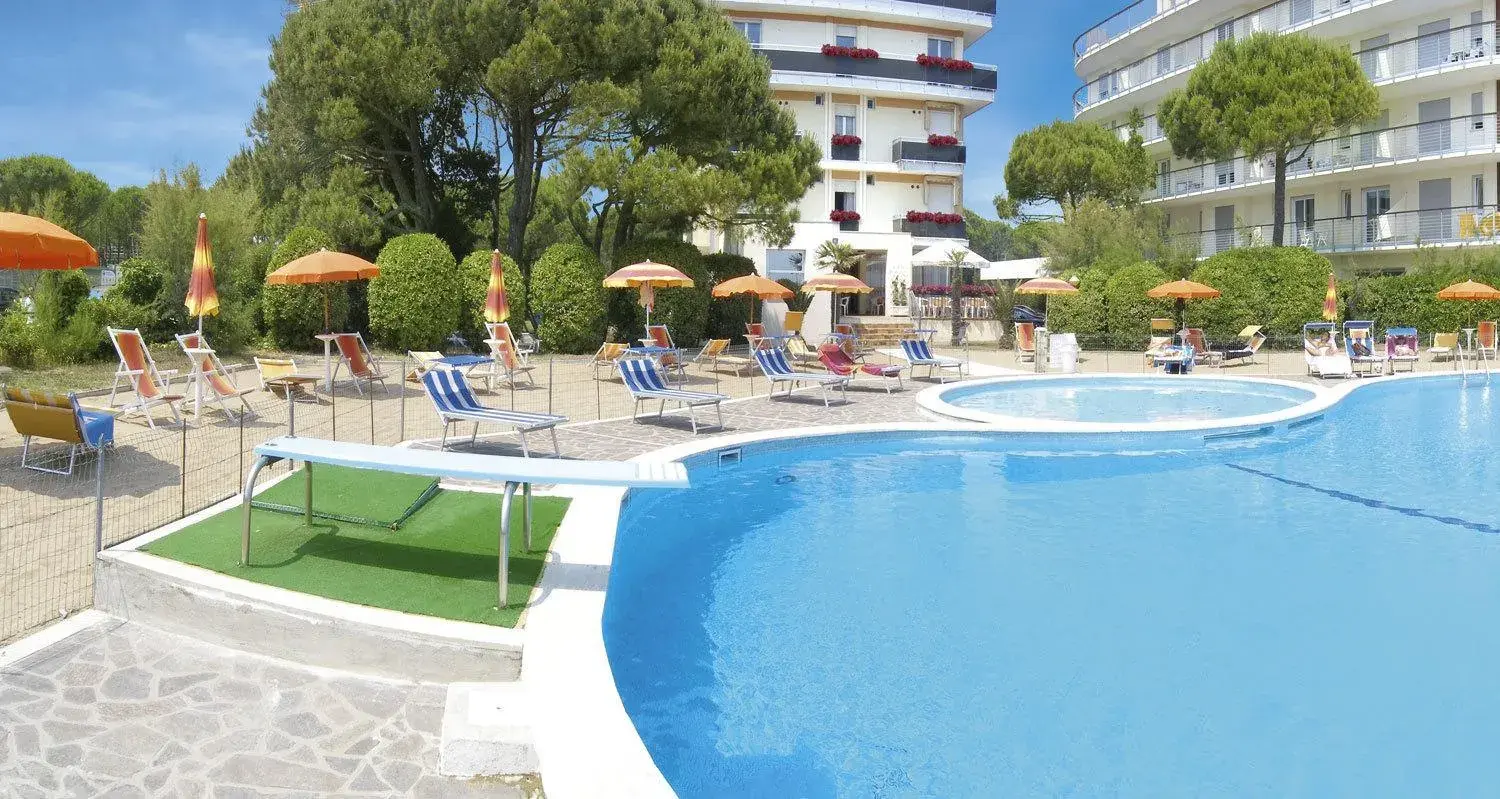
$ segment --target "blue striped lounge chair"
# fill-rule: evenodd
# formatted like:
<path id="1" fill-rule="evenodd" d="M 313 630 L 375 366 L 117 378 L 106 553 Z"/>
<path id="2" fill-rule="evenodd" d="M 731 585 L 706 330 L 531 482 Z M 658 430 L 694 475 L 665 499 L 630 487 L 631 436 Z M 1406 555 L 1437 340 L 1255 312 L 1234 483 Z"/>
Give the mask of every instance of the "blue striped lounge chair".
<path id="1" fill-rule="evenodd" d="M 847 388 L 851 378 L 825 373 L 815 373 L 794 371 L 788 362 L 784 350 L 780 349 L 753 350 L 756 363 L 764 375 L 771 383 L 770 399 L 776 397 L 775 388 L 777 383 L 788 383 L 786 392 L 783 396 L 790 397 L 798 384 L 814 384 L 820 387 L 825 407 L 830 406 L 829 387 L 837 387 L 842 393 L 842 401 L 847 402 Z"/>
<path id="2" fill-rule="evenodd" d="M 928 368 L 927 379 L 936 377 L 940 382 L 946 382 L 943 370 L 954 370 L 959 378 L 964 377 L 964 364 L 962 360 L 933 354 L 927 341 L 922 339 L 911 338 L 901 340 L 900 344 L 904 357 L 913 368 L 923 366 Z"/>
<path id="3" fill-rule="evenodd" d="M 435 369 L 424 372 L 421 376 L 422 383 L 444 425 L 444 431 L 441 448 L 446 449 L 449 425 L 471 421 L 475 425 L 470 444 L 476 441 L 479 423 L 492 423 L 511 426 L 517 431 L 524 456 L 530 457 L 525 433 L 547 429 L 551 435 L 555 455 L 560 455 L 555 429 L 557 424 L 567 421 L 566 417 L 553 415 L 492 408 L 480 404 L 460 371 L 449 369 Z"/>
<path id="4" fill-rule="evenodd" d="M 717 393 L 681 390 L 668 388 L 654 363 L 649 359 L 624 359 L 619 362 L 619 369 L 625 385 L 634 399 L 633 419 L 638 422 L 643 418 L 639 415 L 640 403 L 659 399 L 661 403 L 657 416 L 658 420 L 663 416 L 667 402 L 674 402 L 687 409 L 694 434 L 699 430 L 694 408 L 710 405 L 714 406 L 718 415 L 718 429 L 724 428 L 721 403 L 729 397 Z"/>

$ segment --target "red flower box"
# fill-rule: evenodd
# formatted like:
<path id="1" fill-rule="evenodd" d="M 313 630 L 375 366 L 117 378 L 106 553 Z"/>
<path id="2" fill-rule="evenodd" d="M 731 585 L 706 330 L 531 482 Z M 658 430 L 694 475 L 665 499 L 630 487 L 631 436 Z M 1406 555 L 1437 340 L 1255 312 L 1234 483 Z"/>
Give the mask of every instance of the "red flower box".
<path id="1" fill-rule="evenodd" d="M 861 217 L 857 211 L 845 210 L 832 210 L 829 215 L 830 221 L 842 223 L 843 222 L 858 222 Z"/>
<path id="2" fill-rule="evenodd" d="M 940 225 L 951 225 L 963 222 L 962 214 L 912 210 L 906 213 L 905 218 L 908 223 L 932 223 Z"/>
<path id="3" fill-rule="evenodd" d="M 933 66 L 952 71 L 970 71 L 974 70 L 974 64 L 967 60 L 920 54 L 916 58 L 916 62 L 923 66 Z"/>
<path id="4" fill-rule="evenodd" d="M 927 139 L 929 146 L 942 147 L 957 146 L 959 142 L 957 136 L 938 134 L 930 134 Z"/>
<path id="5" fill-rule="evenodd" d="M 830 44 L 824 44 L 821 48 L 822 54 L 826 56 L 847 57 L 857 59 L 872 59 L 879 58 L 879 52 L 869 48 L 851 47 Z"/>
<path id="6" fill-rule="evenodd" d="M 832 146 L 857 146 L 861 144 L 862 140 L 860 136 L 849 134 L 836 134 L 831 137 Z"/>

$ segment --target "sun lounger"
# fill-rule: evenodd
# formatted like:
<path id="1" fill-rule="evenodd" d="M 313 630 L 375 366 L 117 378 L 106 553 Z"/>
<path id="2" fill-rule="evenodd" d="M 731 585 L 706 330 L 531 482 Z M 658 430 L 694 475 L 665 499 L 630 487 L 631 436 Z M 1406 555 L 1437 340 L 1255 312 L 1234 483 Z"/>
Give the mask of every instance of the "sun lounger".
<path id="1" fill-rule="evenodd" d="M 357 391 L 361 393 L 360 382 L 371 384 L 378 382 L 389 390 L 385 383 L 385 376 L 377 367 L 360 332 L 335 334 L 335 343 L 339 351 L 340 361 L 335 367 L 334 374 L 336 378 L 339 367 L 347 367 Z"/>
<path id="2" fill-rule="evenodd" d="M 1247 363 L 1253 363 L 1258 351 L 1264 344 L 1267 338 L 1262 331 L 1262 327 L 1257 325 L 1246 326 L 1238 335 L 1236 343 L 1219 351 L 1225 363 L 1243 359 Z"/>
<path id="3" fill-rule="evenodd" d="M 281 397 L 286 398 L 289 391 L 292 399 L 307 397 L 316 401 L 316 397 L 309 392 L 303 381 L 275 382 L 282 378 L 305 378 L 321 382 L 323 377 L 299 371 L 295 361 L 289 358 L 270 358 L 254 357 L 260 389 L 275 394 L 278 389 L 282 392 Z"/>
<path id="4" fill-rule="evenodd" d="M 837 341 L 845 351 L 852 359 L 859 360 L 871 355 L 873 351 L 864 346 L 854 326 L 850 324 L 839 323 L 835 325 L 835 332 L 838 337 Z"/>
<path id="5" fill-rule="evenodd" d="M 745 328 L 746 330 L 745 337 L 751 349 L 755 349 L 760 347 L 762 342 L 765 338 L 765 332 L 764 325 L 760 323 L 746 323 Z"/>
<path id="6" fill-rule="evenodd" d="M 936 378 L 941 382 L 946 382 L 943 372 L 947 370 L 954 370 L 959 378 L 963 377 L 965 364 L 962 360 L 944 356 L 937 356 L 932 353 L 927 342 L 922 339 L 909 338 L 901 340 L 900 344 L 904 357 L 913 368 L 915 378 L 915 367 L 924 366 L 928 368 L 927 379 Z"/>
<path id="7" fill-rule="evenodd" d="M 897 390 L 903 388 L 902 377 L 903 367 L 898 365 L 862 364 L 856 362 L 837 344 L 826 344 L 819 347 L 819 359 L 829 373 L 854 379 L 861 375 L 866 375 L 882 379 L 884 388 L 889 395 L 892 390 L 892 383 Z"/>
<path id="8" fill-rule="evenodd" d="M 513 348 L 513 339 L 491 338 L 485 341 L 490 348 L 491 356 L 490 367 L 487 377 L 487 387 L 493 390 L 494 384 L 502 378 L 513 387 L 519 378 L 524 377 L 529 385 L 535 385 L 532 375 L 533 367 L 525 363 Z"/>
<path id="9" fill-rule="evenodd" d="M 805 340 L 799 335 L 795 335 L 783 340 L 783 349 L 791 362 L 808 365 L 820 362 L 817 354 L 809 348 Z"/>
<path id="10" fill-rule="evenodd" d="M 829 387 L 834 387 L 844 392 L 842 400 L 847 402 L 847 387 L 851 378 L 831 374 L 802 372 L 794 370 L 789 363 L 783 350 L 779 349 L 754 350 L 753 355 L 757 364 L 766 378 L 771 382 L 770 398 L 776 398 L 775 388 L 778 383 L 787 383 L 786 393 L 782 396 L 790 397 L 798 384 L 818 385 L 826 408 L 830 404 Z"/>
<path id="11" fill-rule="evenodd" d="M 245 395 L 250 393 L 251 389 L 238 389 L 225 366 L 201 334 L 195 333 L 179 334 L 175 337 L 192 366 L 188 377 L 190 381 L 202 381 L 201 386 L 195 387 L 194 392 L 206 388 L 211 396 L 204 398 L 189 396 L 195 405 L 195 414 L 201 410 L 198 405 L 202 398 L 216 401 L 225 414 L 233 416 L 226 400 L 240 400 L 243 414 L 248 414 L 252 412 Z"/>
<path id="12" fill-rule="evenodd" d="M 1165 352 L 1154 361 L 1154 365 L 1162 369 L 1163 373 L 1180 375 L 1191 372 L 1197 360 L 1195 348 L 1190 344 L 1174 345 L 1167 348 Z"/>
<path id="13" fill-rule="evenodd" d="M 1159 336 L 1151 336 L 1144 354 L 1147 365 L 1153 365 L 1157 359 L 1169 351 L 1173 344 L 1173 339 L 1172 335 Z"/>
<path id="14" fill-rule="evenodd" d="M 445 427 L 441 447 L 446 450 L 449 425 L 464 422 L 473 422 L 475 426 L 470 443 L 476 441 L 479 423 L 507 424 L 518 432 L 523 456 L 530 457 L 525 433 L 546 429 L 551 435 L 555 453 L 560 454 L 555 429 L 557 424 L 567 421 L 565 417 L 548 414 L 533 413 L 487 407 L 479 403 L 463 376 L 453 370 L 429 370 L 422 375 L 422 383 Z"/>
<path id="15" fill-rule="evenodd" d="M 792 336 L 800 336 L 805 318 L 805 312 L 799 311 L 787 311 L 783 319 L 782 326 L 784 334 Z"/>
<path id="16" fill-rule="evenodd" d="M 745 369 L 752 368 L 754 364 L 753 360 L 748 357 L 728 354 L 730 339 L 715 339 L 708 342 L 693 360 L 693 363 L 700 365 L 705 370 L 717 370 L 725 366 L 731 367 L 732 371 L 738 374 Z"/>
<path id="17" fill-rule="evenodd" d="M 516 357 L 521 364 L 528 364 L 530 355 L 534 354 L 537 348 L 535 340 L 523 333 L 520 337 L 515 336 L 508 322 L 500 323 L 486 323 L 487 338 L 500 340 L 509 342 Z"/>
<path id="18" fill-rule="evenodd" d="M 1035 361 L 1036 353 L 1035 324 L 1031 322 L 1018 322 L 1015 326 L 1015 344 L 1019 362 Z"/>
<path id="19" fill-rule="evenodd" d="M 623 343 L 605 342 L 595 353 L 592 363 L 594 374 L 594 379 L 598 380 L 600 367 L 607 367 L 610 377 L 614 374 L 618 367 L 618 363 L 628 350 L 628 345 Z"/>
<path id="20" fill-rule="evenodd" d="M 151 409 L 158 405 L 166 405 L 176 421 L 181 421 L 178 404 L 183 399 L 182 395 L 169 393 L 169 378 L 177 374 L 176 370 L 159 370 L 139 331 L 107 328 L 108 333 L 120 359 L 110 393 L 109 404 L 113 408 L 122 380 L 134 393 L 134 400 L 120 406 L 121 416 L 133 413 L 144 414 L 149 427 L 154 428 L 154 419 Z"/>
<path id="21" fill-rule="evenodd" d="M 1475 347 L 1477 355 L 1482 358 L 1494 359 L 1497 355 L 1497 346 L 1500 346 L 1500 340 L 1497 340 L 1497 323 L 1492 320 L 1478 322 L 1475 338 Z"/>
<path id="22" fill-rule="evenodd" d="M 647 328 L 648 337 L 652 345 L 669 351 L 661 354 L 656 361 L 663 371 L 676 370 L 682 379 L 687 379 L 681 351 L 675 344 L 668 328 L 664 325 L 652 325 Z"/>
<path id="23" fill-rule="evenodd" d="M 621 362 L 620 367 L 621 376 L 635 403 L 632 418 L 638 422 L 642 420 L 639 411 L 641 402 L 656 400 L 661 402 L 657 418 L 662 418 L 667 402 L 675 402 L 681 407 L 687 408 L 693 432 L 697 433 L 699 428 L 695 413 L 695 408 L 712 405 L 718 413 L 718 428 L 723 429 L 723 421 L 721 403 L 730 398 L 725 395 L 707 392 L 689 391 L 668 388 L 654 363 L 648 359 L 629 359 Z"/>
<path id="24" fill-rule="evenodd" d="M 1434 333 L 1428 352 L 1432 356 L 1434 361 L 1443 358 L 1453 360 L 1458 347 L 1458 333 Z"/>
<path id="25" fill-rule="evenodd" d="M 1372 321 L 1351 321 L 1344 323 L 1345 343 L 1345 352 L 1354 368 L 1361 374 L 1384 372 L 1385 360 L 1384 352 L 1376 348 Z"/>
<path id="26" fill-rule="evenodd" d="M 1387 361 L 1391 363 L 1393 372 L 1398 370 L 1400 364 L 1407 364 L 1409 371 L 1415 371 L 1415 367 L 1419 359 L 1420 348 L 1418 330 L 1413 327 L 1392 327 L 1386 329 L 1385 334 L 1384 348 Z"/>
<path id="27" fill-rule="evenodd" d="M 60 475 L 72 475 L 78 452 L 98 450 L 113 443 L 114 416 L 108 412 L 85 410 L 80 407 L 74 394 L 59 394 L 9 387 L 5 392 L 6 411 L 16 432 L 23 437 L 21 464 L 23 468 Z M 67 469 L 52 469 L 29 463 L 32 441 L 36 436 L 69 444 Z"/>
<path id="28" fill-rule="evenodd" d="M 1337 330 L 1331 322 L 1312 322 L 1304 325 L 1304 348 L 1306 365 L 1308 374 L 1323 377 L 1352 377 L 1354 373 L 1352 364 L 1348 355 L 1339 345 Z"/>

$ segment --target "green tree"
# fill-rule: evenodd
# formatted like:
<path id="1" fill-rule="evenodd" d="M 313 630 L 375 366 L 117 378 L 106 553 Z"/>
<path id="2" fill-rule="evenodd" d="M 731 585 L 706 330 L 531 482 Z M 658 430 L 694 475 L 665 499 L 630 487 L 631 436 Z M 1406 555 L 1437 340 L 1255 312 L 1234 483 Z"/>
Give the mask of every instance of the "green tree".
<path id="1" fill-rule="evenodd" d="M 1240 152 L 1248 161 L 1270 157 L 1275 172 L 1273 246 L 1283 245 L 1286 210 L 1286 174 L 1288 164 L 1303 158 L 1314 141 L 1375 117 L 1379 110 L 1379 94 L 1346 46 L 1300 34 L 1283 35 L 1261 32 L 1247 38 L 1218 43 L 1211 56 L 1192 71 L 1185 88 L 1170 92 L 1161 102 L 1157 114 L 1178 158 L 1225 160 Z"/>
<path id="2" fill-rule="evenodd" d="M 1163 228 L 1161 211 L 1142 206 L 1128 207 L 1112 206 L 1102 201 L 1090 199 L 1083 202 L 1061 223 L 1046 223 L 1043 251 L 1048 259 L 1047 268 L 1052 274 L 1067 278 L 1096 269 L 1108 274 L 1117 269 L 1144 261 L 1154 261 L 1175 275 L 1185 274 L 1194 260 L 1193 254 L 1175 246 Z"/>
<path id="3" fill-rule="evenodd" d="M 1057 203 L 1066 217 L 1088 199 L 1123 205 L 1135 205 L 1153 178 L 1152 165 L 1144 150 L 1137 128 L 1132 128 L 1129 138 L 1122 141 L 1115 132 L 1092 122 L 1056 121 L 1022 133 L 1013 142 L 1005 170 L 1006 187 L 1013 202 L 1025 205 L 1046 202 Z"/>
<path id="4" fill-rule="evenodd" d="M 601 286 L 605 271 L 592 250 L 581 244 L 569 243 L 550 246 L 535 263 L 530 278 L 535 289 L 531 293 L 532 309 L 542 317 L 538 334 L 544 347 L 551 351 L 566 353 L 592 353 L 603 340 L 606 332 L 605 291 Z"/>
<path id="5" fill-rule="evenodd" d="M 865 261 L 865 254 L 855 248 L 847 242 L 829 240 L 820 245 L 815 253 L 815 263 L 819 266 L 838 273 L 851 274 Z"/>
<path id="6" fill-rule="evenodd" d="M 384 246 L 376 262 L 381 270 L 380 276 L 371 281 L 368 291 L 370 330 L 384 346 L 400 350 L 438 350 L 445 340 L 456 331 L 459 321 L 460 284 L 456 261 L 446 243 L 432 234 L 409 234 L 392 239 Z"/>

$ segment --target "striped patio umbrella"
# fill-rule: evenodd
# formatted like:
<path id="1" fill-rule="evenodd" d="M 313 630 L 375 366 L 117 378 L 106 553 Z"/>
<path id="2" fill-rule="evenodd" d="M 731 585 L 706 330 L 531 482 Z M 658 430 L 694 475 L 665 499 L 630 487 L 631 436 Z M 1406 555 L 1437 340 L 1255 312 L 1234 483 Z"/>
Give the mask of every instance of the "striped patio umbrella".
<path id="1" fill-rule="evenodd" d="M 16 213 L 0 212 L 0 269 L 39 270 L 62 270 L 92 267 L 99 265 L 97 252 L 86 241 L 61 227 L 41 218 Z"/>
<path id="2" fill-rule="evenodd" d="M 503 265 L 503 259 L 500 251 L 496 249 L 492 254 L 491 269 L 487 292 L 484 312 L 485 320 L 490 323 L 498 324 L 508 320 L 510 313 L 504 284 Z"/>
<path id="3" fill-rule="evenodd" d="M 1330 273 L 1327 289 L 1323 303 L 1322 312 L 1322 318 L 1326 321 L 1331 322 L 1336 321 L 1337 315 L 1337 286 L 1335 274 Z"/>
<path id="4" fill-rule="evenodd" d="M 1462 283 L 1452 285 L 1438 292 L 1437 298 L 1441 300 L 1476 301 L 1493 301 L 1500 300 L 1500 290 L 1485 284 L 1470 280 Z"/>
<path id="5" fill-rule="evenodd" d="M 639 288 L 641 295 L 639 304 L 646 309 L 647 326 L 650 327 L 650 317 L 654 304 L 654 290 L 659 287 L 678 287 L 689 288 L 694 286 L 693 280 L 672 266 L 653 262 L 648 260 L 618 269 L 603 279 L 603 286 L 607 288 Z"/>
<path id="6" fill-rule="evenodd" d="M 198 317 L 198 333 L 202 333 L 203 317 L 207 315 L 216 315 L 220 306 L 214 279 L 211 247 L 208 236 L 206 214 L 199 213 L 197 233 L 189 284 L 185 305 L 190 316 Z"/>
<path id="7" fill-rule="evenodd" d="M 872 292 L 874 289 L 852 275 L 835 272 L 816 276 L 802 283 L 802 289 L 804 293 L 812 294 L 821 291 L 825 291 L 834 295 L 841 294 L 864 294 Z M 831 330 L 837 325 L 837 299 L 835 295 L 833 305 L 834 311 L 831 315 Z"/>
<path id="8" fill-rule="evenodd" d="M 727 298 L 742 294 L 765 300 L 784 300 L 793 296 L 794 292 L 778 283 L 757 274 L 753 274 L 734 278 L 720 283 L 714 287 L 711 293 L 714 298 Z M 755 318 L 755 304 L 753 299 L 751 321 Z"/>
<path id="9" fill-rule="evenodd" d="M 1022 283 L 1015 289 L 1015 293 L 1020 294 L 1048 295 L 1076 293 L 1078 289 L 1067 281 L 1056 278 L 1035 278 Z"/>

